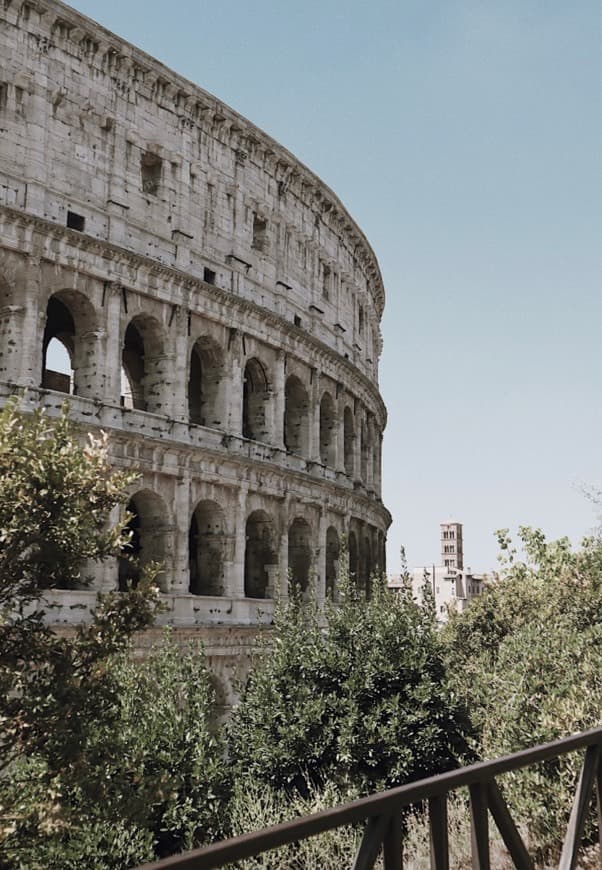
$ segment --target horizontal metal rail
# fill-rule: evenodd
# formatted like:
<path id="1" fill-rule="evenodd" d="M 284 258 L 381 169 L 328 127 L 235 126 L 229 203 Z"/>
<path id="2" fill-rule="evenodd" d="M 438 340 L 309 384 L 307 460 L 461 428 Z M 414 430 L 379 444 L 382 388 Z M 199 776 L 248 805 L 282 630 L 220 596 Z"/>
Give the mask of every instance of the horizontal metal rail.
<path id="1" fill-rule="evenodd" d="M 490 813 L 503 838 L 515 866 L 530 869 L 532 863 L 495 780 L 497 776 L 585 748 L 586 754 L 559 866 L 563 870 L 574 870 L 586 817 L 593 791 L 597 792 L 600 846 L 602 850 L 602 727 L 492 760 L 480 762 L 411 783 L 339 806 L 144 865 L 137 870 L 212 870 L 339 827 L 362 822 L 368 823 L 352 870 L 370 870 L 383 847 L 385 870 L 398 870 L 401 866 L 401 810 L 413 804 L 428 802 L 431 830 L 431 867 L 435 870 L 448 870 L 446 798 L 449 792 L 465 787 L 469 787 L 471 808 L 473 868 L 489 870 L 488 813 Z"/>

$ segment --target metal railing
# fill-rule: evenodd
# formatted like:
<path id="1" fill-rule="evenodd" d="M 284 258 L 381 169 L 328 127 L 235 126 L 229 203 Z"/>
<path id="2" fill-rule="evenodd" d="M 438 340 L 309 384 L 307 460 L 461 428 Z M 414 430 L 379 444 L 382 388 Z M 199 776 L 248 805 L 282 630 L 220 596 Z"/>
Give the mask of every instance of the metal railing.
<path id="1" fill-rule="evenodd" d="M 489 812 L 498 828 L 515 868 L 532 868 L 533 864 L 496 781 L 499 775 L 585 748 L 585 757 L 568 825 L 559 866 L 560 870 L 574 870 L 586 819 L 594 790 L 597 796 L 598 826 L 601 855 L 602 851 L 602 727 L 496 759 L 477 763 L 360 799 L 347 804 L 145 865 L 138 870 L 209 870 L 262 854 L 270 850 L 305 839 L 338 827 L 365 822 L 366 826 L 353 866 L 353 870 L 372 870 L 382 848 L 385 870 L 399 870 L 402 866 L 402 828 L 400 816 L 403 808 L 426 801 L 429 817 L 432 870 L 449 870 L 447 795 L 460 787 L 469 788 L 472 838 L 472 862 L 474 870 L 487 870 L 490 866 L 489 831 Z"/>

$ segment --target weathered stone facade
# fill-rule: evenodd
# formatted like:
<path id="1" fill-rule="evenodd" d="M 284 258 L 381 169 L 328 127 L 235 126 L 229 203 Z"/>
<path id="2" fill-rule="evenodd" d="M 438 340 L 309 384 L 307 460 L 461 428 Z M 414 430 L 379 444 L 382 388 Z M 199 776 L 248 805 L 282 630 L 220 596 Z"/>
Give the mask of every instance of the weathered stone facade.
<path id="1" fill-rule="evenodd" d="M 69 392 L 72 416 L 83 425 L 109 431 L 115 464 L 140 468 L 144 476 L 131 501 L 138 518 L 134 536 L 141 560 L 159 558 L 166 564 L 163 579 L 169 621 L 181 626 L 250 625 L 270 619 L 276 587 L 285 588 L 288 571 L 303 588 L 313 575 L 320 599 L 335 587 L 338 553 L 344 535 L 348 542 L 352 569 L 363 586 L 373 569 L 384 568 L 385 534 L 391 518 L 381 502 L 381 443 L 387 415 L 377 385 L 384 292 L 378 265 L 368 242 L 334 194 L 291 154 L 227 106 L 108 31 L 56 0 L 4 0 L 0 7 L 0 385 L 2 398 L 26 388 L 26 401 L 55 413 Z M 128 579 L 124 564 L 96 568 L 93 590 L 56 594 L 64 622 L 75 621 L 98 590 L 116 588 Z M 52 347 L 69 355 L 67 371 L 56 371 Z"/>

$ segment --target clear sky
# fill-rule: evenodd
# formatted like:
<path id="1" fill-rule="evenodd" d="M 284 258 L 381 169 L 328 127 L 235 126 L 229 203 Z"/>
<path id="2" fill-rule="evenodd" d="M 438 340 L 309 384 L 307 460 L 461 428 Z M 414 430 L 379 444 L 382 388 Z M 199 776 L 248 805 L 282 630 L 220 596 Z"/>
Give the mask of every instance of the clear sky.
<path id="1" fill-rule="evenodd" d="M 410 565 L 438 562 L 440 521 L 450 517 L 464 523 L 466 562 L 477 570 L 496 567 L 495 528 L 531 523 L 552 536 L 567 534 L 576 541 L 596 524 L 596 510 L 580 493 L 581 484 L 601 485 L 600 454 L 602 440 L 601 75 L 601 16 L 598 0 L 363 0 L 211 0 L 76 0 L 71 4 L 222 99 L 290 149 L 336 192 L 367 235 L 379 259 L 387 292 L 379 382 L 389 413 L 384 456 L 384 500 L 394 516 L 389 536 L 389 571 L 398 571 L 400 544 L 405 544 Z"/>

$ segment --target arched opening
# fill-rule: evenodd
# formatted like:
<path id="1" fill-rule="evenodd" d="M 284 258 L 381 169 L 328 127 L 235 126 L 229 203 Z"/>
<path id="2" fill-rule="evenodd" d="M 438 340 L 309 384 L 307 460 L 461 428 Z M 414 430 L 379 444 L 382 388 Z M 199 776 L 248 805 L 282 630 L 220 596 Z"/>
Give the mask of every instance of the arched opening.
<path id="1" fill-rule="evenodd" d="M 268 380 L 266 371 L 262 363 L 257 358 L 250 358 L 245 365 L 243 383 L 243 406 L 242 421 L 243 437 L 257 441 L 268 441 L 267 403 L 270 397 Z"/>
<path id="2" fill-rule="evenodd" d="M 349 575 L 351 582 L 358 583 L 358 551 L 357 538 L 354 531 L 350 531 L 348 538 L 349 571 Z"/>
<path id="3" fill-rule="evenodd" d="M 352 476 L 354 469 L 354 422 L 352 410 L 348 405 L 344 410 L 344 431 L 343 435 L 344 449 L 344 465 L 345 471 L 348 476 Z"/>
<path id="4" fill-rule="evenodd" d="M 277 567 L 274 526 L 272 519 L 263 511 L 254 511 L 248 518 L 246 524 L 245 566 L 244 574 L 245 596 L 249 598 L 263 599 L 273 596 L 274 591 L 272 587 L 273 574 Z"/>
<path id="5" fill-rule="evenodd" d="M 125 591 L 131 586 L 135 588 L 140 578 L 142 568 L 151 562 L 164 563 L 166 555 L 166 534 L 168 522 L 166 507 L 160 496 L 149 490 L 141 490 L 132 496 L 127 505 L 127 510 L 132 516 L 125 528 L 132 532 L 130 542 L 123 550 L 118 562 L 118 585 L 120 591 Z"/>
<path id="6" fill-rule="evenodd" d="M 329 392 L 325 392 L 322 397 L 320 404 L 319 436 L 320 438 L 320 456 L 322 464 L 327 466 L 334 467 L 335 463 L 335 409 L 333 399 Z"/>
<path id="7" fill-rule="evenodd" d="M 62 291 L 51 296 L 48 302 L 43 340 L 43 361 L 41 385 L 45 388 L 68 394 L 87 396 L 94 396 L 98 391 L 96 315 L 89 300 L 78 291 Z"/>
<path id="8" fill-rule="evenodd" d="M 163 340 L 159 324 L 152 317 L 138 316 L 129 323 L 125 332 L 122 353 L 122 375 L 121 379 L 122 391 L 121 400 L 122 406 L 159 414 L 166 412 L 166 401 L 164 393 L 165 370 L 163 348 Z"/>
<path id="9" fill-rule="evenodd" d="M 73 357 L 75 346 L 75 323 L 70 310 L 61 300 L 52 296 L 48 301 L 46 322 L 43 343 L 43 362 L 42 387 L 68 394 L 74 394 L 74 378 Z"/>
<path id="10" fill-rule="evenodd" d="M 289 529 L 288 540 L 288 567 L 292 586 L 304 593 L 308 590 L 312 560 L 311 531 L 309 524 L 305 519 L 299 517 L 294 519 Z"/>
<path id="11" fill-rule="evenodd" d="M 369 448 L 368 447 L 368 430 L 365 421 L 362 421 L 360 432 L 360 478 L 364 485 L 367 481 L 367 472 Z"/>
<path id="12" fill-rule="evenodd" d="M 224 513 L 216 502 L 206 500 L 199 503 L 192 515 L 189 533 L 189 541 L 190 593 L 198 595 L 218 596 L 223 594 L 225 546 Z"/>
<path id="13" fill-rule="evenodd" d="M 217 343 L 207 336 L 203 336 L 196 341 L 192 350 L 190 362 L 188 390 L 189 414 L 190 422 L 212 428 L 221 428 L 223 424 L 224 406 L 223 385 L 223 354 Z"/>
<path id="14" fill-rule="evenodd" d="M 340 549 L 338 532 L 332 525 L 327 529 L 326 540 L 326 573 L 325 582 L 326 596 L 332 599 L 335 597 L 335 591 L 338 568 L 338 564 Z"/>
<path id="15" fill-rule="evenodd" d="M 300 379 L 293 375 L 287 378 L 285 389 L 284 441 L 287 450 L 301 456 L 308 456 L 309 432 L 309 418 L 308 414 L 309 404 L 308 394 Z"/>
<path id="16" fill-rule="evenodd" d="M 375 427 L 373 431 L 372 465 L 372 477 L 374 489 L 378 491 L 380 476 L 380 435 Z"/>

